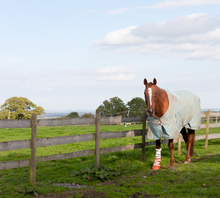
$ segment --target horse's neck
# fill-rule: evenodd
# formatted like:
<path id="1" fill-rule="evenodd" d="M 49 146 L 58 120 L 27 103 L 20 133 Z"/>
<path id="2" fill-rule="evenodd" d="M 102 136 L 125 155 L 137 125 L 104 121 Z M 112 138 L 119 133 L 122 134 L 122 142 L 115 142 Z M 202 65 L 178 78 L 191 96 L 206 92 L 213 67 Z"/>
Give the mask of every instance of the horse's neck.
<path id="1" fill-rule="evenodd" d="M 155 113 L 158 118 L 161 118 L 166 112 L 169 106 L 169 103 L 168 96 L 165 90 L 161 89 L 158 86 L 156 104 L 155 109 L 156 107 L 156 113 Z"/>

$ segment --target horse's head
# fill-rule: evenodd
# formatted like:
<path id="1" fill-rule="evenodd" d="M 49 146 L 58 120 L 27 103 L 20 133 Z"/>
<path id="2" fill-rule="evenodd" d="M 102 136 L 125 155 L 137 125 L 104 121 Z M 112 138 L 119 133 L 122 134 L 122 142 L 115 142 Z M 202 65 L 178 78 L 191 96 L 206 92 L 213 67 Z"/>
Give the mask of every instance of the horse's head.
<path id="1" fill-rule="evenodd" d="M 148 110 L 146 111 L 148 112 L 150 116 L 155 116 L 155 110 L 157 94 L 157 88 L 156 83 L 157 85 L 157 81 L 154 77 L 153 82 L 152 84 L 152 82 L 148 83 L 145 77 L 144 81 L 145 89 L 144 93 L 145 95 L 145 100 L 147 107 Z"/>

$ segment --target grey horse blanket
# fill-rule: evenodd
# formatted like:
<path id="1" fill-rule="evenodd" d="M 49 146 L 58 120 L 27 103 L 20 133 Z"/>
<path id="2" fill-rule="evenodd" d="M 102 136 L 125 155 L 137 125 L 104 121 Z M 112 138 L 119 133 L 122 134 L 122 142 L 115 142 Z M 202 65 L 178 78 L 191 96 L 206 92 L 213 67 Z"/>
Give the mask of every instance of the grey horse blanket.
<path id="1" fill-rule="evenodd" d="M 168 96 L 169 102 L 169 107 L 167 111 L 160 119 L 154 116 L 150 117 L 147 117 L 148 122 L 147 138 L 150 139 L 156 140 L 161 138 L 171 139 L 178 138 L 180 132 L 183 127 L 188 128 L 194 130 L 198 130 L 200 129 L 201 121 L 201 113 L 200 100 L 197 96 L 192 93 L 188 91 L 179 91 L 171 92 L 167 90 L 165 90 Z"/>

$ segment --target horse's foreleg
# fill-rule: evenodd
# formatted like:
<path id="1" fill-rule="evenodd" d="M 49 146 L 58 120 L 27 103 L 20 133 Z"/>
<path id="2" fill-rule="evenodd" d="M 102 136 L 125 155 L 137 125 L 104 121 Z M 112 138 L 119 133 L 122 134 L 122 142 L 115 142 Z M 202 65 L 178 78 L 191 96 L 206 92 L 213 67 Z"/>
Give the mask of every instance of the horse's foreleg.
<path id="1" fill-rule="evenodd" d="M 195 130 L 188 129 L 188 146 L 187 150 L 186 159 L 184 163 L 186 164 L 190 163 L 190 154 L 192 147 L 193 145 L 194 147 L 193 143 L 194 145 L 194 140 Z"/>
<path id="2" fill-rule="evenodd" d="M 161 144 L 160 139 L 158 140 L 156 140 L 156 154 L 154 163 L 152 168 L 153 170 L 157 170 L 160 169 L 161 155 Z"/>
<path id="3" fill-rule="evenodd" d="M 175 161 L 173 152 L 174 148 L 174 146 L 173 139 L 169 139 L 168 148 L 169 146 L 170 152 L 170 167 L 168 168 L 173 169 L 174 169 L 174 165 Z"/>

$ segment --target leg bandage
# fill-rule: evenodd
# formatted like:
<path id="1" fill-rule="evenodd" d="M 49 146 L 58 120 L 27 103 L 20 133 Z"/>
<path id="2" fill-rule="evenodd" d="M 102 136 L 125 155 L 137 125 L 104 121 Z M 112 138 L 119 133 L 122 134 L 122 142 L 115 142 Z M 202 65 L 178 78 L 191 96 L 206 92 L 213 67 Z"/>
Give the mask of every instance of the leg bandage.
<path id="1" fill-rule="evenodd" d="M 156 149 L 155 162 L 154 160 L 153 170 L 156 170 L 160 169 L 161 155 L 161 150 L 163 149 Z"/>

